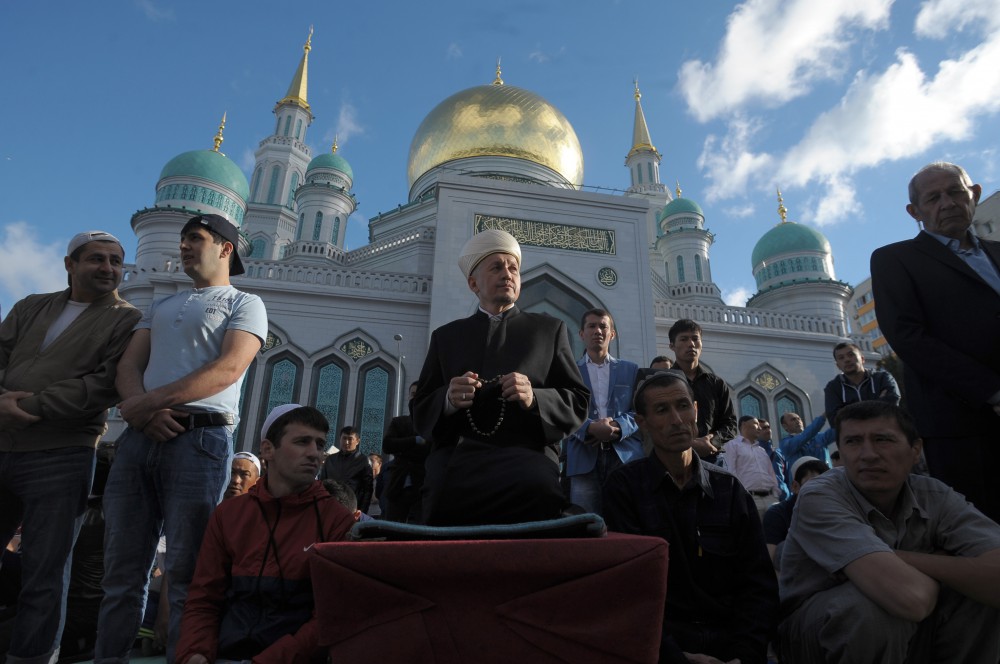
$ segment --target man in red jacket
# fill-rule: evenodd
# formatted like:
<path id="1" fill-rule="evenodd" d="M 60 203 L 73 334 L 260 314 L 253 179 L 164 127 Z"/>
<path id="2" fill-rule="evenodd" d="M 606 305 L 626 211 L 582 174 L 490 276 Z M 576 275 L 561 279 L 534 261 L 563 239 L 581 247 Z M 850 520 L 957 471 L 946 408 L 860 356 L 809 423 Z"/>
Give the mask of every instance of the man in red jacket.
<path id="1" fill-rule="evenodd" d="M 262 431 L 261 456 L 267 463 L 267 472 L 246 494 L 222 502 L 213 513 L 200 550 L 197 565 L 184 608 L 176 660 L 181 664 L 205 664 L 221 659 L 285 663 L 325 661 L 325 656 L 319 648 L 308 562 L 309 551 L 315 542 L 343 540 L 354 522 L 353 514 L 335 500 L 315 477 L 321 465 L 329 426 L 323 414 L 313 408 L 292 404 L 276 407 L 265 421 Z"/>

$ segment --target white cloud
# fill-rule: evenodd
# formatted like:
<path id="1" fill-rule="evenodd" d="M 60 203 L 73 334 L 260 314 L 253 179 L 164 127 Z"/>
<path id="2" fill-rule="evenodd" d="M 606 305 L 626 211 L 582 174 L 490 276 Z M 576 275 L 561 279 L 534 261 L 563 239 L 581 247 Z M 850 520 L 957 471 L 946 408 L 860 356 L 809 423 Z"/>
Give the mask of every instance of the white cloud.
<path id="1" fill-rule="evenodd" d="M 679 72 L 679 86 L 691 113 L 702 122 L 739 109 L 750 102 L 774 107 L 807 93 L 814 82 L 837 77 L 844 68 L 843 54 L 848 51 L 859 28 L 873 30 L 886 28 L 892 0 L 839 0 L 835 2 L 817 2 L 813 0 L 745 0 L 729 17 L 727 31 L 714 64 L 692 59 L 683 63 Z"/>
<path id="2" fill-rule="evenodd" d="M 446 57 L 449 59 L 458 59 L 463 57 L 463 52 L 461 48 L 458 44 L 453 42 L 448 45 L 446 52 Z"/>
<path id="3" fill-rule="evenodd" d="M 710 202 L 745 194 L 748 186 L 760 184 L 755 181 L 772 167 L 773 157 L 765 153 L 755 153 L 751 151 L 750 145 L 755 135 L 760 131 L 761 125 L 759 120 L 738 117 L 729 122 L 727 134 L 721 139 L 715 135 L 709 135 L 704 143 L 702 152 L 697 161 L 698 168 L 705 172 L 709 182 L 706 192 L 706 200 Z"/>
<path id="4" fill-rule="evenodd" d="M 739 286 L 731 289 L 726 289 L 722 291 L 722 298 L 725 303 L 730 306 L 745 307 L 747 301 L 754 291 L 743 286 Z"/>
<path id="5" fill-rule="evenodd" d="M 819 190 L 818 199 L 814 198 L 809 200 L 799 220 L 810 222 L 819 226 L 829 225 L 850 216 L 858 216 L 863 214 L 863 208 L 857 198 L 857 193 L 853 183 L 849 179 L 837 176 L 825 181 Z"/>
<path id="6" fill-rule="evenodd" d="M 547 62 L 554 58 L 557 58 L 565 54 L 567 48 L 564 46 L 554 53 L 548 53 L 544 52 L 539 44 L 533 51 L 529 53 L 528 58 L 530 60 L 542 64 Z"/>
<path id="7" fill-rule="evenodd" d="M 63 264 L 65 249 L 64 243 L 69 239 L 61 239 L 51 243 L 45 243 L 31 225 L 23 221 L 7 223 L 0 230 L 2 237 L 0 241 L 0 302 L 5 316 L 14 303 L 31 293 L 59 291 L 67 287 L 66 274 Z"/>
<path id="8" fill-rule="evenodd" d="M 915 31 L 918 36 L 941 39 L 956 31 L 981 23 L 988 28 L 995 28 L 1000 20 L 1000 2 L 996 0 L 929 0 L 922 5 L 915 22 Z"/>
<path id="9" fill-rule="evenodd" d="M 364 134 L 365 130 L 357 118 L 357 110 L 350 102 L 346 100 L 342 102 L 339 112 L 336 130 L 336 135 L 340 146 L 344 146 L 355 134 Z M 333 135 L 327 140 L 332 143 Z"/>
<path id="10" fill-rule="evenodd" d="M 745 204 L 728 207 L 723 209 L 723 214 L 724 214 L 732 218 L 748 218 L 754 215 L 756 211 L 755 206 L 751 203 L 747 203 Z"/>
<path id="11" fill-rule="evenodd" d="M 147 19 L 152 21 L 169 20 L 173 20 L 174 16 L 172 9 L 162 9 L 156 6 L 152 0 L 136 0 L 135 5 L 143 11 Z"/>
<path id="12" fill-rule="evenodd" d="M 239 163 L 241 168 L 248 177 L 249 178 L 256 163 L 254 152 L 251 148 L 244 148 L 241 154 Z"/>

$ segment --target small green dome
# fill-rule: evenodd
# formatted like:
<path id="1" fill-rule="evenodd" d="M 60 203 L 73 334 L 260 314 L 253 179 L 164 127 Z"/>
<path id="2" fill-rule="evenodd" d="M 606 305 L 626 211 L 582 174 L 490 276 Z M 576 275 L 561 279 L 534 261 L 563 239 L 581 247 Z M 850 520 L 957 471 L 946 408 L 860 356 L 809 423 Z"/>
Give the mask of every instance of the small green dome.
<path id="1" fill-rule="evenodd" d="M 228 188 L 233 191 L 245 202 L 249 196 L 249 187 L 246 177 L 237 165 L 224 155 L 213 150 L 197 150 L 180 154 L 169 161 L 161 171 L 160 180 L 170 177 L 198 177 Z"/>
<path id="2" fill-rule="evenodd" d="M 687 198 L 678 197 L 673 200 L 664 207 L 658 215 L 658 221 L 662 220 L 670 216 L 680 213 L 694 213 L 704 218 L 704 213 L 698 204 L 692 200 Z"/>
<path id="3" fill-rule="evenodd" d="M 331 152 L 319 155 L 311 160 L 307 168 L 307 173 L 315 169 L 328 169 L 337 170 L 347 175 L 349 179 L 353 180 L 353 171 L 349 163 L 344 158 L 337 154 Z"/>
<path id="4" fill-rule="evenodd" d="M 831 253 L 831 248 L 827 239 L 819 232 L 809 227 L 793 222 L 783 222 L 774 227 L 762 236 L 755 246 L 752 255 L 752 268 L 773 257 L 790 253 L 811 252 Z"/>

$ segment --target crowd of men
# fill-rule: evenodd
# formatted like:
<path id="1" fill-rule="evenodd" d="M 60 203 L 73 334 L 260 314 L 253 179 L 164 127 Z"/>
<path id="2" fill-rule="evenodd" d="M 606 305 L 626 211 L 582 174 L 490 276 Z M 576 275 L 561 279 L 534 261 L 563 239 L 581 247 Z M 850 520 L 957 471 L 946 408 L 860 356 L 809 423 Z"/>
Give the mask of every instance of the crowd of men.
<path id="1" fill-rule="evenodd" d="M 11 616 L 0 633 L 8 663 L 58 661 L 81 540 L 76 542 L 91 498 L 96 448 L 113 404 L 129 426 L 118 440 L 103 492 L 103 559 L 92 656 L 96 662 L 128 662 L 143 620 L 154 559 L 163 578 L 156 626 L 170 663 L 322 661 L 307 560 L 314 543 L 344 540 L 355 521 L 373 518 L 435 526 L 510 524 L 595 512 L 615 532 L 664 538 L 671 544 L 660 662 L 905 662 L 997 662 L 1000 657 L 1000 493 L 990 476 L 1000 460 L 1000 243 L 977 239 L 969 227 L 982 190 L 955 164 L 933 163 L 910 181 L 907 212 L 923 226 L 916 238 L 878 249 L 872 256 L 872 281 L 881 329 L 905 364 L 906 410 L 892 374 L 867 368 L 860 348 L 847 341 L 832 348 L 837 373 L 825 387 L 824 413 L 807 425 L 799 412 L 780 413 L 781 437 L 774 441 L 770 421 L 748 412 L 737 420 L 728 384 L 701 365 L 703 330 L 694 320 L 680 319 L 669 330 L 670 357 L 656 356 L 648 369 L 609 353 L 618 333 L 610 311 L 590 308 L 578 323 L 584 354 L 574 359 L 564 322 L 518 309 L 522 251 L 505 231 L 485 230 L 469 239 L 457 261 L 479 310 L 434 330 L 420 377 L 410 388 L 409 413 L 389 422 L 380 456 L 360 453 L 358 431 L 344 426 L 333 454 L 326 454 L 330 422 L 311 406 L 283 404 L 270 411 L 259 434 L 259 454 L 231 451 L 242 378 L 266 337 L 267 317 L 261 298 L 235 289 L 229 279 L 243 272 L 235 227 L 219 215 L 194 215 L 180 231 L 180 256 L 192 288 L 154 302 L 145 316 L 117 296 L 125 253 L 115 236 L 96 230 L 74 236 L 66 250 L 67 291 L 24 298 L 0 323 L 0 540 L 11 544 L 0 562 L 0 590 L 15 565 L 21 570 Z M 925 457 L 931 476 L 917 473 Z"/>

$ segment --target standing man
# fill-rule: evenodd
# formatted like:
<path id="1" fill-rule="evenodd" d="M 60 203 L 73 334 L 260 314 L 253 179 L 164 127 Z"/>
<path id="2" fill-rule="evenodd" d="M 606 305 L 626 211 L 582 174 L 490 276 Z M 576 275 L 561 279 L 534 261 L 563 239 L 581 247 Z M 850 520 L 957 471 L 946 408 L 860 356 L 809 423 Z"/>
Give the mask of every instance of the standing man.
<path id="1" fill-rule="evenodd" d="M 583 314 L 579 335 L 585 346 L 585 354 L 576 364 L 591 395 L 587 417 L 579 429 L 564 441 L 566 448 L 566 474 L 570 482 L 570 501 L 588 512 L 602 514 L 601 492 L 604 482 L 613 470 L 642 455 L 642 442 L 634 435 L 637 429 L 632 408 L 632 391 L 638 369 L 635 363 L 614 358 L 609 353 L 610 343 L 616 336 L 614 321 L 609 313 L 602 309 L 591 309 Z"/>
<path id="2" fill-rule="evenodd" d="M 384 518 L 389 521 L 419 523 L 422 513 L 421 493 L 425 474 L 424 466 L 430 447 L 429 443 L 415 431 L 410 414 L 396 417 L 391 420 L 383 439 L 382 454 L 393 454 L 392 464 L 385 487 L 386 507 Z M 417 382 L 409 386 L 409 404 L 411 404 L 416 393 Z"/>
<path id="3" fill-rule="evenodd" d="M 779 501 L 783 501 L 790 497 L 789 485 L 787 478 L 789 467 L 781 450 L 772 442 L 772 428 L 770 422 L 766 419 L 759 417 L 758 421 L 760 432 L 758 443 L 768 456 L 770 460 L 776 477 L 778 490 L 777 497 Z"/>
<path id="4" fill-rule="evenodd" d="M 0 326 L 0 542 L 7 543 L 23 521 L 22 583 L 7 661 L 56 661 L 58 655 L 71 568 L 71 552 L 82 524 L 95 467 L 95 448 L 106 427 L 107 409 L 117 401 L 115 386 L 116 367 L 141 313 L 119 297 L 116 290 L 122 278 L 124 251 L 116 237 L 99 230 L 74 235 L 68 246 L 64 262 L 70 288 L 53 294 L 31 295 L 15 304 Z"/>
<path id="5" fill-rule="evenodd" d="M 790 411 L 782 415 L 780 420 L 782 428 L 789 434 L 781 439 L 779 446 L 789 467 L 793 465 L 801 458 L 808 456 L 817 458 L 830 465 L 830 454 L 827 446 L 834 441 L 834 432 L 832 428 L 820 433 L 826 421 L 826 415 L 823 414 L 816 418 L 806 427 L 800 415 Z"/>
<path id="6" fill-rule="evenodd" d="M 931 474 L 957 489 L 988 516 L 1000 522 L 1000 487 L 995 476 L 1000 460 L 997 432 L 1000 428 L 1000 260 L 1000 243 L 976 238 L 969 229 L 982 190 L 959 165 L 936 162 L 921 169 L 910 182 L 907 212 L 925 227 L 915 238 L 877 249 L 871 259 L 872 284 L 878 321 L 885 337 L 904 362 L 908 404 L 924 440 L 924 451 Z"/>
<path id="7" fill-rule="evenodd" d="M 674 369 L 682 370 L 692 387 L 698 407 L 698 436 L 693 443 L 693 449 L 701 458 L 714 463 L 723 444 L 737 435 L 737 420 L 732 404 L 730 389 L 724 380 L 700 367 L 700 358 L 702 351 L 702 327 L 692 319 L 679 319 L 668 331 L 669 346 L 675 355 Z"/>
<path id="8" fill-rule="evenodd" d="M 670 564 L 659 662 L 679 664 L 740 661 L 744 664 L 765 664 L 767 645 L 777 627 L 778 587 L 753 500 L 731 473 L 701 460 L 693 451 L 692 444 L 697 435 L 697 407 L 691 387 L 679 374 L 665 372 L 652 375 L 635 389 L 635 419 L 655 448 L 651 454 L 614 471 L 604 487 L 605 518 L 611 531 L 664 538 L 670 545 Z"/>
<path id="9" fill-rule="evenodd" d="M 739 421 L 740 435 L 727 443 L 724 449 L 724 467 L 737 477 L 753 498 L 758 510 L 758 515 L 761 520 L 768 507 L 778 500 L 778 484 L 776 475 L 769 456 L 759 444 L 760 428 L 758 420 L 752 416 L 742 416 Z"/>
<path id="10" fill-rule="evenodd" d="M 521 312 L 515 305 L 520 293 L 521 248 L 509 233 L 490 229 L 474 235 L 462 249 L 458 263 L 469 288 L 479 299 L 479 312 L 468 318 L 451 322 L 434 331 L 419 381 L 412 412 L 418 434 L 435 442 L 427 461 L 424 497 L 425 518 L 429 525 L 511 523 L 559 517 L 566 501 L 559 484 L 557 443 L 577 429 L 586 415 L 589 394 L 573 358 L 564 324 L 553 316 Z"/>
<path id="11" fill-rule="evenodd" d="M 209 516 L 226 488 L 243 376 L 266 336 L 267 320 L 263 302 L 257 296 L 241 292 L 230 285 L 230 277 L 244 273 L 237 251 L 238 231 L 228 220 L 215 214 L 192 217 L 181 230 L 180 254 L 184 270 L 195 287 L 155 302 L 139 324 L 123 356 L 116 382 L 122 401 L 118 409 L 129 426 L 120 438 L 104 496 L 106 526 L 104 596 L 99 617 L 96 662 L 126 662 L 141 621 L 147 593 L 148 577 L 161 531 L 166 537 L 166 576 L 169 588 L 170 618 L 167 658 L 172 662 L 187 589 L 193 574 L 198 551 Z"/>
<path id="12" fill-rule="evenodd" d="M 844 466 L 812 479 L 799 495 L 781 557 L 780 589 L 784 621 L 780 624 L 782 662 L 877 662 L 891 664 L 916 661 L 996 664 L 1000 654 L 1000 527 L 942 482 L 909 472 L 920 455 L 921 441 L 910 417 L 898 406 L 878 401 L 865 401 L 844 407 L 835 423 Z"/>
<path id="13" fill-rule="evenodd" d="M 837 368 L 842 372 L 826 384 L 824 390 L 826 415 L 832 423 L 843 406 L 865 400 L 880 400 L 897 405 L 901 399 L 896 381 L 889 372 L 881 369 L 871 370 L 865 368 L 865 360 L 856 344 L 848 342 L 841 342 L 834 347 L 833 354 Z"/>
<path id="14" fill-rule="evenodd" d="M 351 426 L 346 426 L 340 431 L 339 444 L 339 451 L 328 456 L 324 462 L 319 473 L 319 480 L 331 479 L 343 482 L 350 487 L 357 497 L 359 509 L 366 514 L 369 510 L 374 490 L 374 472 L 367 455 L 359 451 L 360 436 L 357 430 Z"/>

